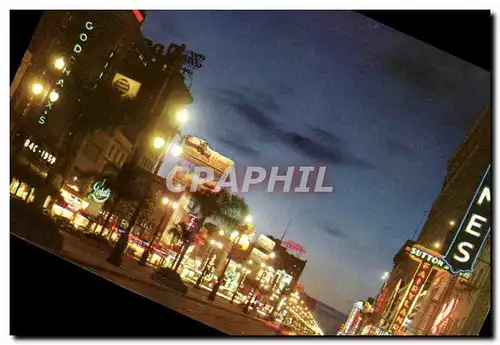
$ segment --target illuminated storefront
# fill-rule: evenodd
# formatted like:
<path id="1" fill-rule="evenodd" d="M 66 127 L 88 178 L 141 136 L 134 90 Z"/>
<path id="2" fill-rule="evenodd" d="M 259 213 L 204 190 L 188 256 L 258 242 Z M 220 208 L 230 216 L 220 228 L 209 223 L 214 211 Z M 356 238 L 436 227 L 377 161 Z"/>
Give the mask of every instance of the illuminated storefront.
<path id="1" fill-rule="evenodd" d="M 85 210 L 88 207 L 89 203 L 72 193 L 65 189 L 60 189 L 60 197 L 53 205 L 51 210 L 51 214 L 57 216 L 63 217 L 68 219 L 73 222 L 75 226 L 84 226 L 84 227 L 88 224 L 88 220 L 84 217 L 79 214 L 79 211 Z"/>

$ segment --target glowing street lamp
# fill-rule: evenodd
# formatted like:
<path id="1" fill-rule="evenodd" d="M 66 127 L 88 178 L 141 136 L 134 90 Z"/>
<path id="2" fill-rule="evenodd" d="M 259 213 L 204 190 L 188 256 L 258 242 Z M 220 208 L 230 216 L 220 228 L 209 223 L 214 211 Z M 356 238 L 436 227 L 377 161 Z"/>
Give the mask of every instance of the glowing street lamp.
<path id="1" fill-rule="evenodd" d="M 166 206 L 166 209 L 163 215 L 149 244 L 145 250 L 144 251 L 140 259 L 139 264 L 139 265 L 144 266 L 146 266 L 148 259 L 154 243 L 160 232 L 163 229 L 162 226 L 164 223 L 167 216 L 168 210 L 169 199 L 167 197 L 163 197 L 162 200 L 162 204 Z M 178 202 L 173 202 L 171 206 L 172 206 L 173 209 L 174 207 L 177 203 Z"/>
<path id="2" fill-rule="evenodd" d="M 44 87 L 39 83 L 34 83 L 32 86 L 31 90 L 34 95 L 38 95 L 42 93 L 44 91 Z"/>
<path id="3" fill-rule="evenodd" d="M 247 223 L 251 223 L 253 219 L 254 218 L 250 215 L 247 215 L 245 218 L 245 222 Z"/>
<path id="4" fill-rule="evenodd" d="M 183 148 L 181 146 L 177 145 L 175 145 L 172 149 L 172 155 L 175 157 L 179 157 L 183 152 Z"/>
<path id="5" fill-rule="evenodd" d="M 153 146 L 157 149 L 158 149 L 162 148 L 165 144 L 165 140 L 163 138 L 159 137 L 155 137 L 153 142 Z"/>
<path id="6" fill-rule="evenodd" d="M 440 242 L 436 241 L 433 245 L 435 249 L 439 249 L 441 246 Z"/>
<path id="7" fill-rule="evenodd" d="M 187 122 L 189 115 L 186 109 L 183 109 L 177 112 L 177 121 L 182 124 Z"/>
<path id="8" fill-rule="evenodd" d="M 58 70 L 62 70 L 65 66 L 65 62 L 63 58 L 61 57 L 57 58 L 54 62 L 54 67 Z"/>
<path id="9" fill-rule="evenodd" d="M 59 95 L 57 91 L 51 91 L 49 95 L 49 99 L 51 102 L 55 102 L 59 99 Z"/>
<path id="10" fill-rule="evenodd" d="M 450 222 L 449 220 L 449 225 L 453 227 L 454 225 L 455 227 L 456 222 L 452 220 Z"/>

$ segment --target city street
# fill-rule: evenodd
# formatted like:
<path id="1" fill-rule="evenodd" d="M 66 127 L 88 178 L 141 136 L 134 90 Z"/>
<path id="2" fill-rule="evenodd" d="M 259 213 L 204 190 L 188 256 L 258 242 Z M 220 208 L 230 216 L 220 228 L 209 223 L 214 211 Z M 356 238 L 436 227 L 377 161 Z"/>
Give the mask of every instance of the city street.
<path id="1" fill-rule="evenodd" d="M 252 336 L 261 335 L 276 335 L 276 330 L 270 327 L 263 321 L 246 315 L 237 306 L 220 297 L 214 303 L 206 299 L 208 292 L 202 289 L 190 288 L 187 295 L 183 296 L 156 283 L 150 278 L 153 268 L 139 266 L 137 261 L 129 257 L 124 258 L 122 267 L 118 268 L 108 263 L 106 259 L 108 253 L 81 240 L 75 236 L 61 232 L 64 237 L 64 251 L 60 254 L 67 259 L 94 272 L 107 279 L 176 311 L 195 319 L 230 335 L 248 335 Z"/>

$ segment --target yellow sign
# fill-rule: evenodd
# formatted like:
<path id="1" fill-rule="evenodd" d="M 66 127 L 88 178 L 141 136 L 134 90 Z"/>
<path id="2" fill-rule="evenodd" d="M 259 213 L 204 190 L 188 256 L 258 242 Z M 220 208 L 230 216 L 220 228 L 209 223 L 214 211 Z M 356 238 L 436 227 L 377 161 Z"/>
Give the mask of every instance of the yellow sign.
<path id="1" fill-rule="evenodd" d="M 116 73 L 113 79 L 112 83 L 113 87 L 117 89 L 123 98 L 130 98 L 132 99 L 136 97 L 141 85 L 140 83 L 119 73 Z"/>
<path id="2" fill-rule="evenodd" d="M 193 136 L 186 136 L 184 148 L 182 156 L 185 159 L 199 166 L 208 167 L 214 169 L 214 173 L 221 175 L 228 168 L 234 166 L 234 162 L 230 159 L 223 156 L 210 148 L 207 142 Z"/>

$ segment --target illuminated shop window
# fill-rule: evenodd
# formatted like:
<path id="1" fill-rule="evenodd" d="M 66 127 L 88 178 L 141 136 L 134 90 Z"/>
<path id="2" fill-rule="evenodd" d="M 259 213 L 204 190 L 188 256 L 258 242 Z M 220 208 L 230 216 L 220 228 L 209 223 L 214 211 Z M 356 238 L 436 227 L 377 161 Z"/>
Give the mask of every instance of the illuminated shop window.
<path id="1" fill-rule="evenodd" d="M 54 204 L 52 210 L 54 215 L 60 216 L 71 220 L 74 216 L 74 213 L 56 204 Z"/>
<path id="2" fill-rule="evenodd" d="M 82 226 L 80 227 L 87 227 L 89 223 L 89 220 L 83 216 L 79 214 L 78 213 L 75 217 L 74 224 L 76 227 Z"/>
<path id="3" fill-rule="evenodd" d="M 52 197 L 51 196 L 47 196 L 47 197 L 43 205 L 44 210 L 45 209 L 48 208 L 49 205 L 52 199 Z"/>

